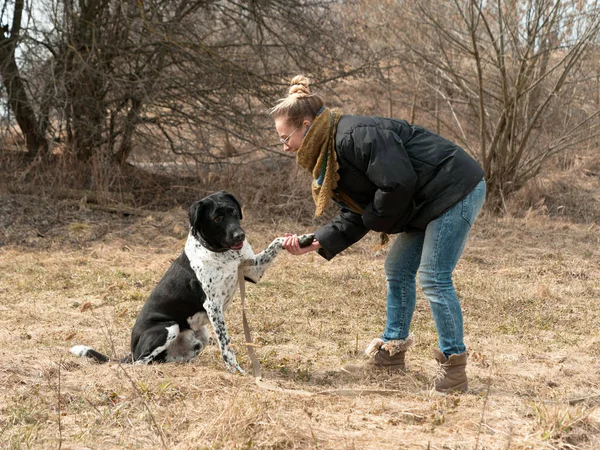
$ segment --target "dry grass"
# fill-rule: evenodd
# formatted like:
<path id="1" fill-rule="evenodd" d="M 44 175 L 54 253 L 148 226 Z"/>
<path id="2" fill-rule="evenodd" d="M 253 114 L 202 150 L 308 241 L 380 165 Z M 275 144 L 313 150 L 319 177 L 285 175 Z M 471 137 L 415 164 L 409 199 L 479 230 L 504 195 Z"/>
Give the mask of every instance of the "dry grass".
<path id="1" fill-rule="evenodd" d="M 472 393 L 441 398 L 430 391 L 435 369 L 430 351 L 437 341 L 430 311 L 420 292 L 413 325 L 418 342 L 409 355 L 410 373 L 403 377 L 380 374 L 348 375 L 338 370 L 344 362 L 355 360 L 368 342 L 382 331 L 385 316 L 383 256 L 371 253 L 377 237 L 372 235 L 330 263 L 313 254 L 298 258 L 282 255 L 261 284 L 247 286 L 251 324 L 266 378 L 284 388 L 334 394 L 306 396 L 260 390 L 250 377 L 227 374 L 216 347 L 210 347 L 191 363 L 143 367 L 139 366 L 100 365 L 70 356 L 68 348 L 77 343 L 91 344 L 100 351 L 122 355 L 127 352 L 130 329 L 146 296 L 184 245 L 187 215 L 180 209 L 121 219 L 106 213 L 38 204 L 28 196 L 2 196 L 4 208 L 17 204 L 25 216 L 5 226 L 0 250 L 0 441 L 1 448 L 167 448 L 470 449 L 600 449 L 600 332 L 600 274 L 599 227 L 531 214 L 522 218 L 482 218 L 475 228 L 465 254 L 456 271 L 455 283 L 464 305 L 467 344 L 471 353 L 469 372 Z M 246 211 L 245 227 L 255 250 L 265 247 L 272 238 L 287 231 L 309 231 L 291 222 L 267 223 L 252 211 Z M 227 323 L 242 366 L 251 368 L 244 349 L 240 305 L 237 301 L 227 313 Z M 394 395 L 359 394 L 372 389 L 395 389 Z M 588 397 L 570 405 L 568 399 Z"/>
<path id="2" fill-rule="evenodd" d="M 538 177 L 531 180 L 521 191 L 517 192 L 509 205 L 509 210 L 513 215 L 521 216 L 541 213 L 547 215 L 578 223 L 596 223 L 600 214 L 600 198 L 597 194 L 600 183 L 600 161 L 596 151 L 588 151 L 584 149 L 577 153 L 573 152 L 559 155 L 548 161 L 544 173 Z"/>

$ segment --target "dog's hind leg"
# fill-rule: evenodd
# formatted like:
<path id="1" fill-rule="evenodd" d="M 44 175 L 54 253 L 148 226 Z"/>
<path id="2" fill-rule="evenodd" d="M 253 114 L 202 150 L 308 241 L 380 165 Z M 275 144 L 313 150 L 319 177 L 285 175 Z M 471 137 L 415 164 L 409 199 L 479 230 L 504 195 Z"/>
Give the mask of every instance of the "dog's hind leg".
<path id="1" fill-rule="evenodd" d="M 134 363 L 139 364 L 148 364 L 152 363 L 165 362 L 167 357 L 167 351 L 172 344 L 177 338 L 180 333 L 180 328 L 178 324 L 174 322 L 166 322 L 147 329 L 140 336 L 134 349 L 132 349 Z"/>
<path id="2" fill-rule="evenodd" d="M 208 343 L 209 339 L 209 334 L 206 326 L 202 326 L 199 330 L 187 329 L 180 332 L 176 339 L 172 343 L 167 350 L 166 362 L 178 362 L 189 361 L 198 355 Z"/>

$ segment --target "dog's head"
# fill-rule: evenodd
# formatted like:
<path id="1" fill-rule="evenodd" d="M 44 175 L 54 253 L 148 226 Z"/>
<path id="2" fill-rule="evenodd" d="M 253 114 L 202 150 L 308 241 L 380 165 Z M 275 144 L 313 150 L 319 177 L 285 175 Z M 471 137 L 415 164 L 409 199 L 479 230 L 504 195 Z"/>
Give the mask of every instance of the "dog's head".
<path id="1" fill-rule="evenodd" d="M 223 252 L 229 250 L 241 250 L 246 235 L 240 225 L 240 221 L 242 218 L 242 213 L 240 204 L 234 196 L 224 191 L 219 191 L 204 198 L 196 202 L 190 207 L 189 214 L 192 235 L 201 240 L 209 250 L 217 252 Z"/>

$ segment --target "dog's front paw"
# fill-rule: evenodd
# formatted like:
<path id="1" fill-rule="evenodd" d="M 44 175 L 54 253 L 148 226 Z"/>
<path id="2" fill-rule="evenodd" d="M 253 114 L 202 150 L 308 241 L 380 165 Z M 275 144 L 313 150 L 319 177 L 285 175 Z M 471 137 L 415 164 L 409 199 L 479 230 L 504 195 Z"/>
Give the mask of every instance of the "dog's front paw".
<path id="1" fill-rule="evenodd" d="M 243 375 L 245 375 L 245 371 L 241 368 L 237 362 L 235 362 L 231 364 L 227 364 L 226 362 L 226 368 L 228 372 L 234 374 L 237 372 L 238 372 Z"/>
<path id="2" fill-rule="evenodd" d="M 310 245 L 311 245 L 315 238 L 315 234 L 306 234 L 298 237 L 300 238 L 298 238 L 300 248 L 304 248 Z"/>
<path id="3" fill-rule="evenodd" d="M 226 366 L 227 372 L 233 373 L 240 372 L 241 374 L 245 374 L 244 370 L 240 367 L 236 359 L 235 354 L 231 350 L 227 349 L 228 350 L 224 351 L 222 356 Z"/>

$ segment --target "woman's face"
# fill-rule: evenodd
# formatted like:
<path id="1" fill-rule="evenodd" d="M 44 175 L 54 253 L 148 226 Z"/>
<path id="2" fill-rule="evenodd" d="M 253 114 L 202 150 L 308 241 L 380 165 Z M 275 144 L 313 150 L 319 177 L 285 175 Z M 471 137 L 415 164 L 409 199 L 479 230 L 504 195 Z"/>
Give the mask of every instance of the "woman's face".
<path id="1" fill-rule="evenodd" d="M 283 145 L 284 152 L 297 152 L 300 147 L 307 128 L 310 124 L 310 120 L 304 120 L 301 125 L 297 127 L 289 123 L 286 117 L 279 117 L 275 119 L 275 127 L 280 137 L 280 141 Z"/>

